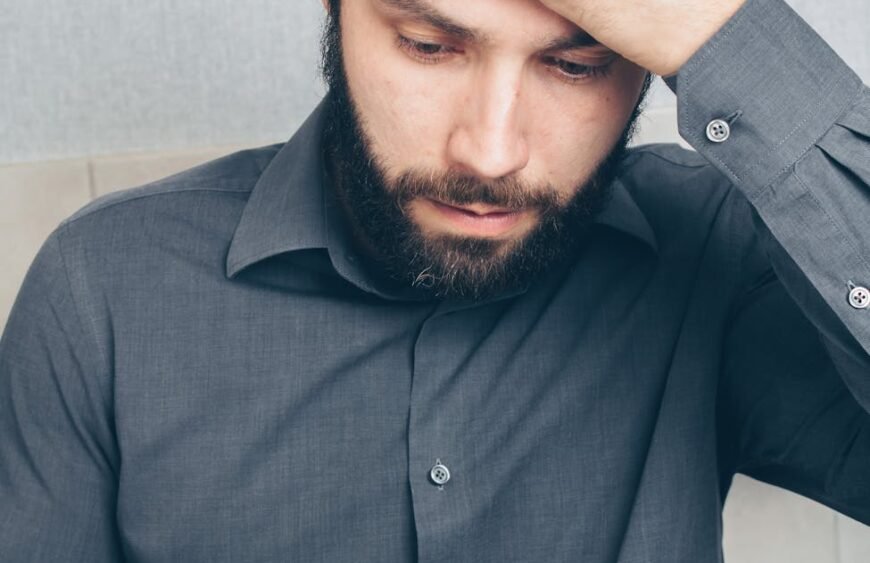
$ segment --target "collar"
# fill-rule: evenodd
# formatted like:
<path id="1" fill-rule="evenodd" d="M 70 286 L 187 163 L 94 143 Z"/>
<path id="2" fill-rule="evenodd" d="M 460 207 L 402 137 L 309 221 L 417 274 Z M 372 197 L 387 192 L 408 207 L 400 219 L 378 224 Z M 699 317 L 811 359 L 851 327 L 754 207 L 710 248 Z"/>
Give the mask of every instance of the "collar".
<path id="1" fill-rule="evenodd" d="M 322 101 L 292 138 L 283 146 L 265 169 L 254 187 L 244 209 L 230 245 L 226 263 L 226 275 L 231 278 L 255 263 L 286 252 L 327 247 L 327 238 L 323 178 L 323 157 L 321 147 L 324 106 Z"/>
<path id="2" fill-rule="evenodd" d="M 362 288 L 372 292 L 371 284 L 365 282 L 356 268 L 347 239 L 347 233 L 327 197 L 324 182 L 324 162 L 321 145 L 324 120 L 324 102 L 321 102 L 292 138 L 280 150 L 268 165 L 255 185 L 244 209 L 230 245 L 226 263 L 227 277 L 232 278 L 251 265 L 283 253 L 309 249 L 328 249 L 333 263 L 340 273 Z M 609 203 L 596 220 L 596 223 L 626 233 L 657 251 L 656 239 L 650 224 L 624 184 L 617 178 Z"/>
<path id="3" fill-rule="evenodd" d="M 595 220 L 595 224 L 605 226 L 627 234 L 644 243 L 654 252 L 658 253 L 658 244 L 653 230 L 645 215 L 621 180 L 617 178 L 614 182 L 610 200 L 605 208 Z"/>

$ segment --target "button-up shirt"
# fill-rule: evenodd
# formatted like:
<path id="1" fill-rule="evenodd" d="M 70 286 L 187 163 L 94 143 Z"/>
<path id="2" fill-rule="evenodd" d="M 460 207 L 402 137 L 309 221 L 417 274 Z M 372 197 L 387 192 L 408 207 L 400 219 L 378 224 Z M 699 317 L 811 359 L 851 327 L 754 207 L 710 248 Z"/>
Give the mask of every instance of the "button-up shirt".
<path id="1" fill-rule="evenodd" d="M 320 110 L 284 145 L 242 152 L 152 185 L 101 199 L 70 218 L 49 238 L 30 270 L 0 343 L 0 561 L 75 561 L 523 562 L 546 561 L 695 563 L 721 560 L 721 509 L 733 474 L 739 471 L 805 495 L 870 523 L 870 310 L 862 306 L 870 280 L 870 95 L 867 88 L 784 3 L 752 0 L 681 70 L 676 82 L 681 133 L 699 153 L 668 145 L 631 150 L 608 205 L 578 255 L 521 292 L 482 302 L 434 301 L 378 284 L 358 255 L 323 177 Z"/>

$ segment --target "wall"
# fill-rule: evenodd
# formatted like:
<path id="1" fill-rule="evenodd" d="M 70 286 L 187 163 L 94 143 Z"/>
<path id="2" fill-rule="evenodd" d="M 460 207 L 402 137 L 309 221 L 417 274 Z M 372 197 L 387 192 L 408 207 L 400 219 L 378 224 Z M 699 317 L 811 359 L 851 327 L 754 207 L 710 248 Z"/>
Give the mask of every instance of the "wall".
<path id="1" fill-rule="evenodd" d="M 316 67 L 321 10 L 320 0 L 219 0 L 197 1 L 153 0 L 42 0 L 35 2 L 0 0 L 0 123 L 3 131 L 0 143 L 0 162 L 32 161 L 93 155 L 258 142 L 285 138 L 316 103 L 321 91 Z"/>
<path id="2" fill-rule="evenodd" d="M 4 321 L 29 262 L 49 231 L 63 218 L 99 194 L 153 180 L 244 146 L 286 139 L 322 95 L 316 68 L 321 9 L 319 0 L 269 0 L 151 1 L 43 0 L 37 3 L 0 1 L 0 165 L 0 327 Z M 725 506 L 726 558 L 731 563 L 865 563 L 870 560 L 870 529 L 798 496 L 740 477 Z M 870 39 L 865 32 L 870 19 L 868 0 L 832 0 L 825 3 L 795 0 L 794 5 L 865 79 L 870 82 Z M 640 141 L 677 141 L 672 94 L 658 87 L 645 117 Z"/>
<path id="3" fill-rule="evenodd" d="M 0 0 L 0 163 L 30 161 L 133 152 L 258 143 L 286 138 L 321 95 L 316 66 L 322 8 L 319 0 L 188 0 L 184 2 L 172 0 L 42 0 L 35 2 Z M 870 75 L 870 40 L 866 32 L 870 16 L 870 3 L 866 0 L 795 0 L 793 4 L 867 80 Z M 672 108 L 673 96 L 659 91 L 649 109 L 660 112 Z"/>

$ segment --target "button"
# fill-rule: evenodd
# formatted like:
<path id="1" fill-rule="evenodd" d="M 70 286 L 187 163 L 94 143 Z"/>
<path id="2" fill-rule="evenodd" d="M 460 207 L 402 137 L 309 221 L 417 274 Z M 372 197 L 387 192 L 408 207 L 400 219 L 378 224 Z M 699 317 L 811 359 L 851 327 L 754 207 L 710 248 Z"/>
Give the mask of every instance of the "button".
<path id="1" fill-rule="evenodd" d="M 435 485 L 442 486 L 450 482 L 451 476 L 449 469 L 441 463 L 440 458 L 430 471 L 430 479 Z"/>
<path id="2" fill-rule="evenodd" d="M 706 134 L 708 139 L 712 142 L 717 143 L 721 143 L 726 141 L 730 138 L 731 130 L 730 124 L 726 121 L 721 119 L 717 119 L 710 122 L 707 127 Z"/>
<path id="3" fill-rule="evenodd" d="M 870 291 L 867 287 L 858 286 L 853 288 L 852 288 L 849 294 L 849 303 L 853 308 L 861 310 L 870 308 Z"/>

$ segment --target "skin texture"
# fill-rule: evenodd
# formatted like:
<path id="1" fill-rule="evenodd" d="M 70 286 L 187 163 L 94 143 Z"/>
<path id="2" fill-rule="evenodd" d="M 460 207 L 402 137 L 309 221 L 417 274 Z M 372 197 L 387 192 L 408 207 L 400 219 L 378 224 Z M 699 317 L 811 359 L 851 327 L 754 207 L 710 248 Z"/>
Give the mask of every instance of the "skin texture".
<path id="1" fill-rule="evenodd" d="M 374 154 L 379 158 L 389 181 L 410 169 L 459 172 L 487 182 L 511 176 L 531 185 L 549 185 L 566 199 L 584 184 L 617 143 L 638 101 L 646 72 L 599 44 L 570 50 L 546 50 L 553 41 L 569 39 L 579 33 L 578 27 L 534 0 L 419 0 L 410 1 L 358 0 L 342 4 L 344 62 L 348 83 Z M 455 221 L 426 200 L 411 202 L 408 211 L 426 233 L 516 238 L 526 235 L 537 221 L 533 212 L 522 214 L 506 230 L 485 232 Z M 451 35 L 419 15 L 421 6 L 476 34 L 474 38 Z M 608 65 L 606 76 L 567 76 L 557 64 Z M 423 54 L 441 48 L 435 58 Z M 488 211 L 481 207 L 470 211 Z"/>
<path id="2" fill-rule="evenodd" d="M 668 76 L 675 74 L 692 56 L 709 39 L 740 9 L 746 0 L 539 0 L 543 5 L 576 24 L 601 42 L 637 64 L 659 75 Z"/>
<path id="3" fill-rule="evenodd" d="M 478 0 L 472 4 L 456 0 L 361 0 L 329 4 L 341 14 L 330 19 L 326 40 L 325 74 L 332 93 L 327 149 L 338 194 L 363 249 L 391 278 L 420 286 L 422 280 L 439 296 L 477 299 L 528 284 L 577 250 L 575 243 L 602 205 L 649 74 L 601 45 L 571 23 L 533 0 Z"/>
<path id="4" fill-rule="evenodd" d="M 338 17 L 341 5 L 333 0 L 323 39 L 323 72 L 331 93 L 326 103 L 324 145 L 332 185 L 351 228 L 358 251 L 373 262 L 370 272 L 431 296 L 478 300 L 531 285 L 543 274 L 575 255 L 594 219 L 607 201 L 613 177 L 617 173 L 638 109 L 593 175 L 571 189 L 559 189 L 547 183 L 531 183 L 516 173 L 497 178 L 483 178 L 458 165 L 443 169 L 427 168 L 411 163 L 394 179 L 382 166 L 386 156 L 376 152 L 360 107 L 353 98 L 343 61 L 342 26 L 353 26 L 358 23 L 346 17 Z M 429 43 L 426 47 L 418 45 L 408 55 L 425 65 L 446 62 L 442 55 L 431 61 L 431 51 L 444 52 L 444 47 Z M 554 64 L 556 47 L 548 45 L 546 55 L 538 54 L 534 61 L 564 80 L 562 65 Z M 459 34 L 464 45 L 471 31 L 458 32 L 456 23 L 447 25 L 440 14 L 441 21 L 427 22 L 455 40 Z M 427 226 L 413 211 L 416 206 L 430 207 L 435 220 Z M 585 83 L 590 69 L 568 67 L 576 77 L 570 83 Z M 464 51 L 452 45 L 448 61 Z M 426 142 L 427 130 L 420 130 L 417 135 Z M 421 20 L 419 10 L 410 19 Z M 588 47 L 589 36 L 583 36 L 584 46 Z M 404 41 L 397 44 L 406 52 Z M 430 11 L 423 19 L 433 19 Z"/>

